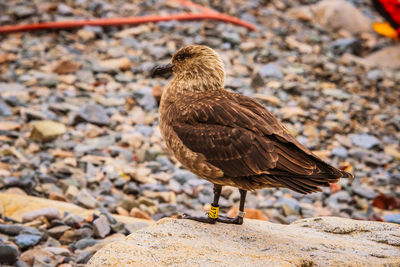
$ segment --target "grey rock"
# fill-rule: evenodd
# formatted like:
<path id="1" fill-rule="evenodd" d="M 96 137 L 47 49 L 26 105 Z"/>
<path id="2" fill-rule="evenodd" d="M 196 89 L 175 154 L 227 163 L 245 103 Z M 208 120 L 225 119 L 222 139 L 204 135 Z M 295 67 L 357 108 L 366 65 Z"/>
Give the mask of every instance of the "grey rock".
<path id="1" fill-rule="evenodd" d="M 170 216 L 177 213 L 177 206 L 176 204 L 160 203 L 158 206 L 158 211 L 163 214 L 167 216 Z"/>
<path id="2" fill-rule="evenodd" d="M 21 250 L 35 245 L 40 241 L 41 237 L 41 236 L 29 234 L 20 234 L 15 237 L 15 242 Z"/>
<path id="3" fill-rule="evenodd" d="M 333 156 L 334 155 L 339 157 L 346 158 L 348 156 L 347 149 L 344 147 L 338 146 L 340 147 L 337 147 L 333 148 L 331 152 Z"/>
<path id="4" fill-rule="evenodd" d="M 15 7 L 14 14 L 19 18 L 24 18 L 35 14 L 35 9 L 32 7 L 25 5 L 19 5 Z"/>
<path id="5" fill-rule="evenodd" d="M 6 103 L 1 100 L 0 101 L 0 116 L 11 116 L 13 113 L 12 112 L 6 104 Z"/>
<path id="6" fill-rule="evenodd" d="M 72 8 L 69 6 L 65 4 L 61 3 L 59 5 L 58 3 L 58 8 L 57 10 L 59 14 L 64 15 L 71 15 L 72 13 Z"/>
<path id="7" fill-rule="evenodd" d="M 386 222 L 390 222 L 400 224 L 400 213 L 396 213 L 398 214 L 390 214 L 383 216 L 383 218 Z"/>
<path id="8" fill-rule="evenodd" d="M 368 199 L 373 199 L 379 194 L 370 189 L 362 186 L 356 186 L 358 187 L 354 187 L 353 190 L 354 194 L 355 194 L 361 197 Z"/>
<path id="9" fill-rule="evenodd" d="M 0 224 L 0 233 L 13 236 L 20 234 L 21 232 L 28 233 L 32 233 L 37 235 L 41 235 L 41 234 L 37 229 L 20 225 L 12 224 Z"/>
<path id="10" fill-rule="evenodd" d="M 13 265 L 17 260 L 19 252 L 18 251 L 17 247 L 11 244 L 5 243 L 0 243 L 0 263 L 2 264 Z"/>
<path id="11" fill-rule="evenodd" d="M 380 141 L 375 136 L 367 134 L 350 134 L 349 137 L 351 140 L 353 144 L 366 149 L 369 149 L 375 146 L 380 144 Z"/>
<path id="12" fill-rule="evenodd" d="M 80 223 L 84 221 L 84 219 L 78 215 L 71 213 L 69 213 L 64 216 L 63 221 L 65 224 L 71 227 L 77 228 L 78 227 Z"/>
<path id="13" fill-rule="evenodd" d="M 110 123 L 110 119 L 107 114 L 105 110 L 102 106 L 95 104 L 90 104 L 83 106 L 80 110 L 77 116 L 75 117 L 74 122 L 77 123 L 82 121 L 87 122 L 89 122 L 100 126 L 107 125 Z"/>
<path id="14" fill-rule="evenodd" d="M 55 219 L 61 219 L 61 215 L 57 208 L 45 208 L 43 209 L 37 210 L 24 213 L 22 216 L 22 221 L 25 222 L 29 222 L 34 220 L 37 218 L 42 216 L 50 220 Z"/>
<path id="15" fill-rule="evenodd" d="M 95 220 L 94 220 L 93 224 L 94 230 L 94 234 L 98 237 L 103 238 L 107 236 L 110 233 L 111 229 L 110 224 L 105 216 L 100 216 L 100 217 Z"/>
<path id="16" fill-rule="evenodd" d="M 89 247 L 93 246 L 99 243 L 99 241 L 92 238 L 84 238 L 79 240 L 72 246 L 76 249 L 77 249 L 81 250 L 86 248 Z"/>
<path id="17" fill-rule="evenodd" d="M 76 262 L 79 264 L 86 264 L 90 259 L 93 256 L 94 252 L 95 251 L 84 251 L 82 252 L 77 255 Z"/>
<path id="18" fill-rule="evenodd" d="M 82 205 L 87 208 L 93 209 L 96 207 L 97 203 L 96 199 L 85 189 L 83 189 L 77 194 L 76 199 L 76 201 L 77 203 Z"/>
<path id="19" fill-rule="evenodd" d="M 222 38 L 223 40 L 228 42 L 232 44 L 232 45 L 236 45 L 240 43 L 241 42 L 241 38 L 239 34 L 237 32 L 233 32 L 226 31 L 222 32 Z"/>
<path id="20" fill-rule="evenodd" d="M 400 185 L 400 173 L 396 173 L 398 174 L 393 174 L 390 178 L 390 183 L 394 185 Z"/>
<path id="21" fill-rule="evenodd" d="M 374 69 L 376 70 L 370 70 L 367 74 L 367 76 L 366 76 L 368 80 L 373 81 L 380 79 L 383 77 L 383 71 L 379 69 Z"/>
<path id="22" fill-rule="evenodd" d="M 63 233 L 71 229 L 71 227 L 67 225 L 59 225 L 61 226 L 56 226 L 51 228 L 47 230 L 47 233 L 51 236 L 55 238 L 59 238 Z"/>
<path id="23" fill-rule="evenodd" d="M 177 181 L 181 184 L 185 184 L 187 182 L 191 180 L 199 180 L 199 178 L 194 174 L 189 171 L 181 169 L 176 169 L 173 174 L 171 178 Z"/>
<path id="24" fill-rule="evenodd" d="M 274 63 L 270 63 L 265 65 L 259 70 L 261 77 L 266 78 L 270 78 L 283 79 L 283 74 L 277 64 Z"/>

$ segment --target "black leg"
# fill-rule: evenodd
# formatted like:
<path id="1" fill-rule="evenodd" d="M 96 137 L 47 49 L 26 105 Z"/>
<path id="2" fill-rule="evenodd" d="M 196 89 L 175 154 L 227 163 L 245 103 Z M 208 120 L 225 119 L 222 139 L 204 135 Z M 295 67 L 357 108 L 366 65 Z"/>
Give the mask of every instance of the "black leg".
<path id="1" fill-rule="evenodd" d="M 187 214 L 183 214 L 182 219 L 188 219 L 206 223 L 214 224 L 217 220 L 218 216 L 219 205 L 218 204 L 221 193 L 222 187 L 223 186 L 214 184 L 214 190 L 213 188 L 214 194 L 214 199 L 212 205 L 211 205 L 209 214 L 206 216 L 192 216 Z"/>
<path id="2" fill-rule="evenodd" d="M 217 220 L 219 222 L 233 224 L 239 224 L 239 225 L 243 224 L 243 219 L 245 216 L 244 208 L 245 204 L 246 194 L 247 196 L 247 191 L 245 190 L 239 189 L 240 195 L 240 202 L 238 214 L 235 218 L 231 218 L 226 216 L 219 216 Z"/>

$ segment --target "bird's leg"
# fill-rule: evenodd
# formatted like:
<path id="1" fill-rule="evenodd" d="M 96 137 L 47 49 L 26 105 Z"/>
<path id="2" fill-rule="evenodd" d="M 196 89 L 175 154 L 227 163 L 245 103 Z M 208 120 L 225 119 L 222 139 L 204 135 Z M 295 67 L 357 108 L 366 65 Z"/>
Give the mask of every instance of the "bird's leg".
<path id="1" fill-rule="evenodd" d="M 217 221 L 219 208 L 218 202 L 221 194 L 222 187 L 223 186 L 214 184 L 214 190 L 213 188 L 214 194 L 214 198 L 213 202 L 210 207 L 210 211 L 207 216 L 192 216 L 187 214 L 183 214 L 182 218 L 184 219 L 188 219 L 206 223 L 214 224 Z"/>
<path id="2" fill-rule="evenodd" d="M 217 219 L 218 222 L 233 224 L 239 224 L 239 225 L 243 224 L 243 218 L 244 218 L 246 213 L 244 211 L 245 201 L 247 193 L 247 191 L 245 190 L 239 189 L 240 195 L 240 202 L 238 214 L 235 218 L 233 218 L 225 216 L 219 216 Z"/>

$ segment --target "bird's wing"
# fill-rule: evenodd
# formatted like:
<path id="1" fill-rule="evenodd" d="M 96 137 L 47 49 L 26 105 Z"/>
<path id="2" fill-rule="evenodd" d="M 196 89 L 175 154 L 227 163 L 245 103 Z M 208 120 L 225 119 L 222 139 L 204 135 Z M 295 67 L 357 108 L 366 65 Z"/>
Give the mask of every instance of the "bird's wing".
<path id="1" fill-rule="evenodd" d="M 203 154 L 208 162 L 222 170 L 227 177 L 240 177 L 264 174 L 271 175 L 283 175 L 306 176 L 321 172 L 315 159 L 309 156 L 311 152 L 299 144 L 276 119 L 276 118 L 261 105 L 248 98 L 238 98 L 238 96 L 230 94 L 226 97 L 207 98 L 191 104 L 180 119 L 173 122 L 172 126 L 177 135 L 188 148 L 197 153 Z M 340 173 L 332 176 L 341 177 Z"/>

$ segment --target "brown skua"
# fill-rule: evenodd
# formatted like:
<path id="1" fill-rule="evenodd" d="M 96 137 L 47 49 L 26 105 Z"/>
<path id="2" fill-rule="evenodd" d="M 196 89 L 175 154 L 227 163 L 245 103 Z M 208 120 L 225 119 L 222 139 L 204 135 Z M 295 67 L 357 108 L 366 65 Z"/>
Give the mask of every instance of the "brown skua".
<path id="1" fill-rule="evenodd" d="M 224 90 L 225 74 L 223 64 L 218 54 L 208 46 L 190 45 L 177 51 L 169 64 L 157 67 L 153 70 L 153 75 L 173 72 L 173 78 L 166 87 L 161 97 L 159 122 L 162 135 L 168 148 L 185 167 L 200 177 L 214 183 L 214 199 L 208 216 L 198 217 L 185 214 L 183 218 L 210 223 L 221 222 L 239 224 L 243 224 L 245 198 L 248 191 L 269 187 L 284 187 L 304 194 L 321 191 L 320 187 L 335 183 L 341 178 L 352 178 L 351 174 L 338 169 L 326 163 L 297 141 L 277 119 L 263 106 L 251 98 Z M 238 187 L 241 195 L 238 217 L 232 218 L 218 215 L 218 203 L 223 185 Z"/>

